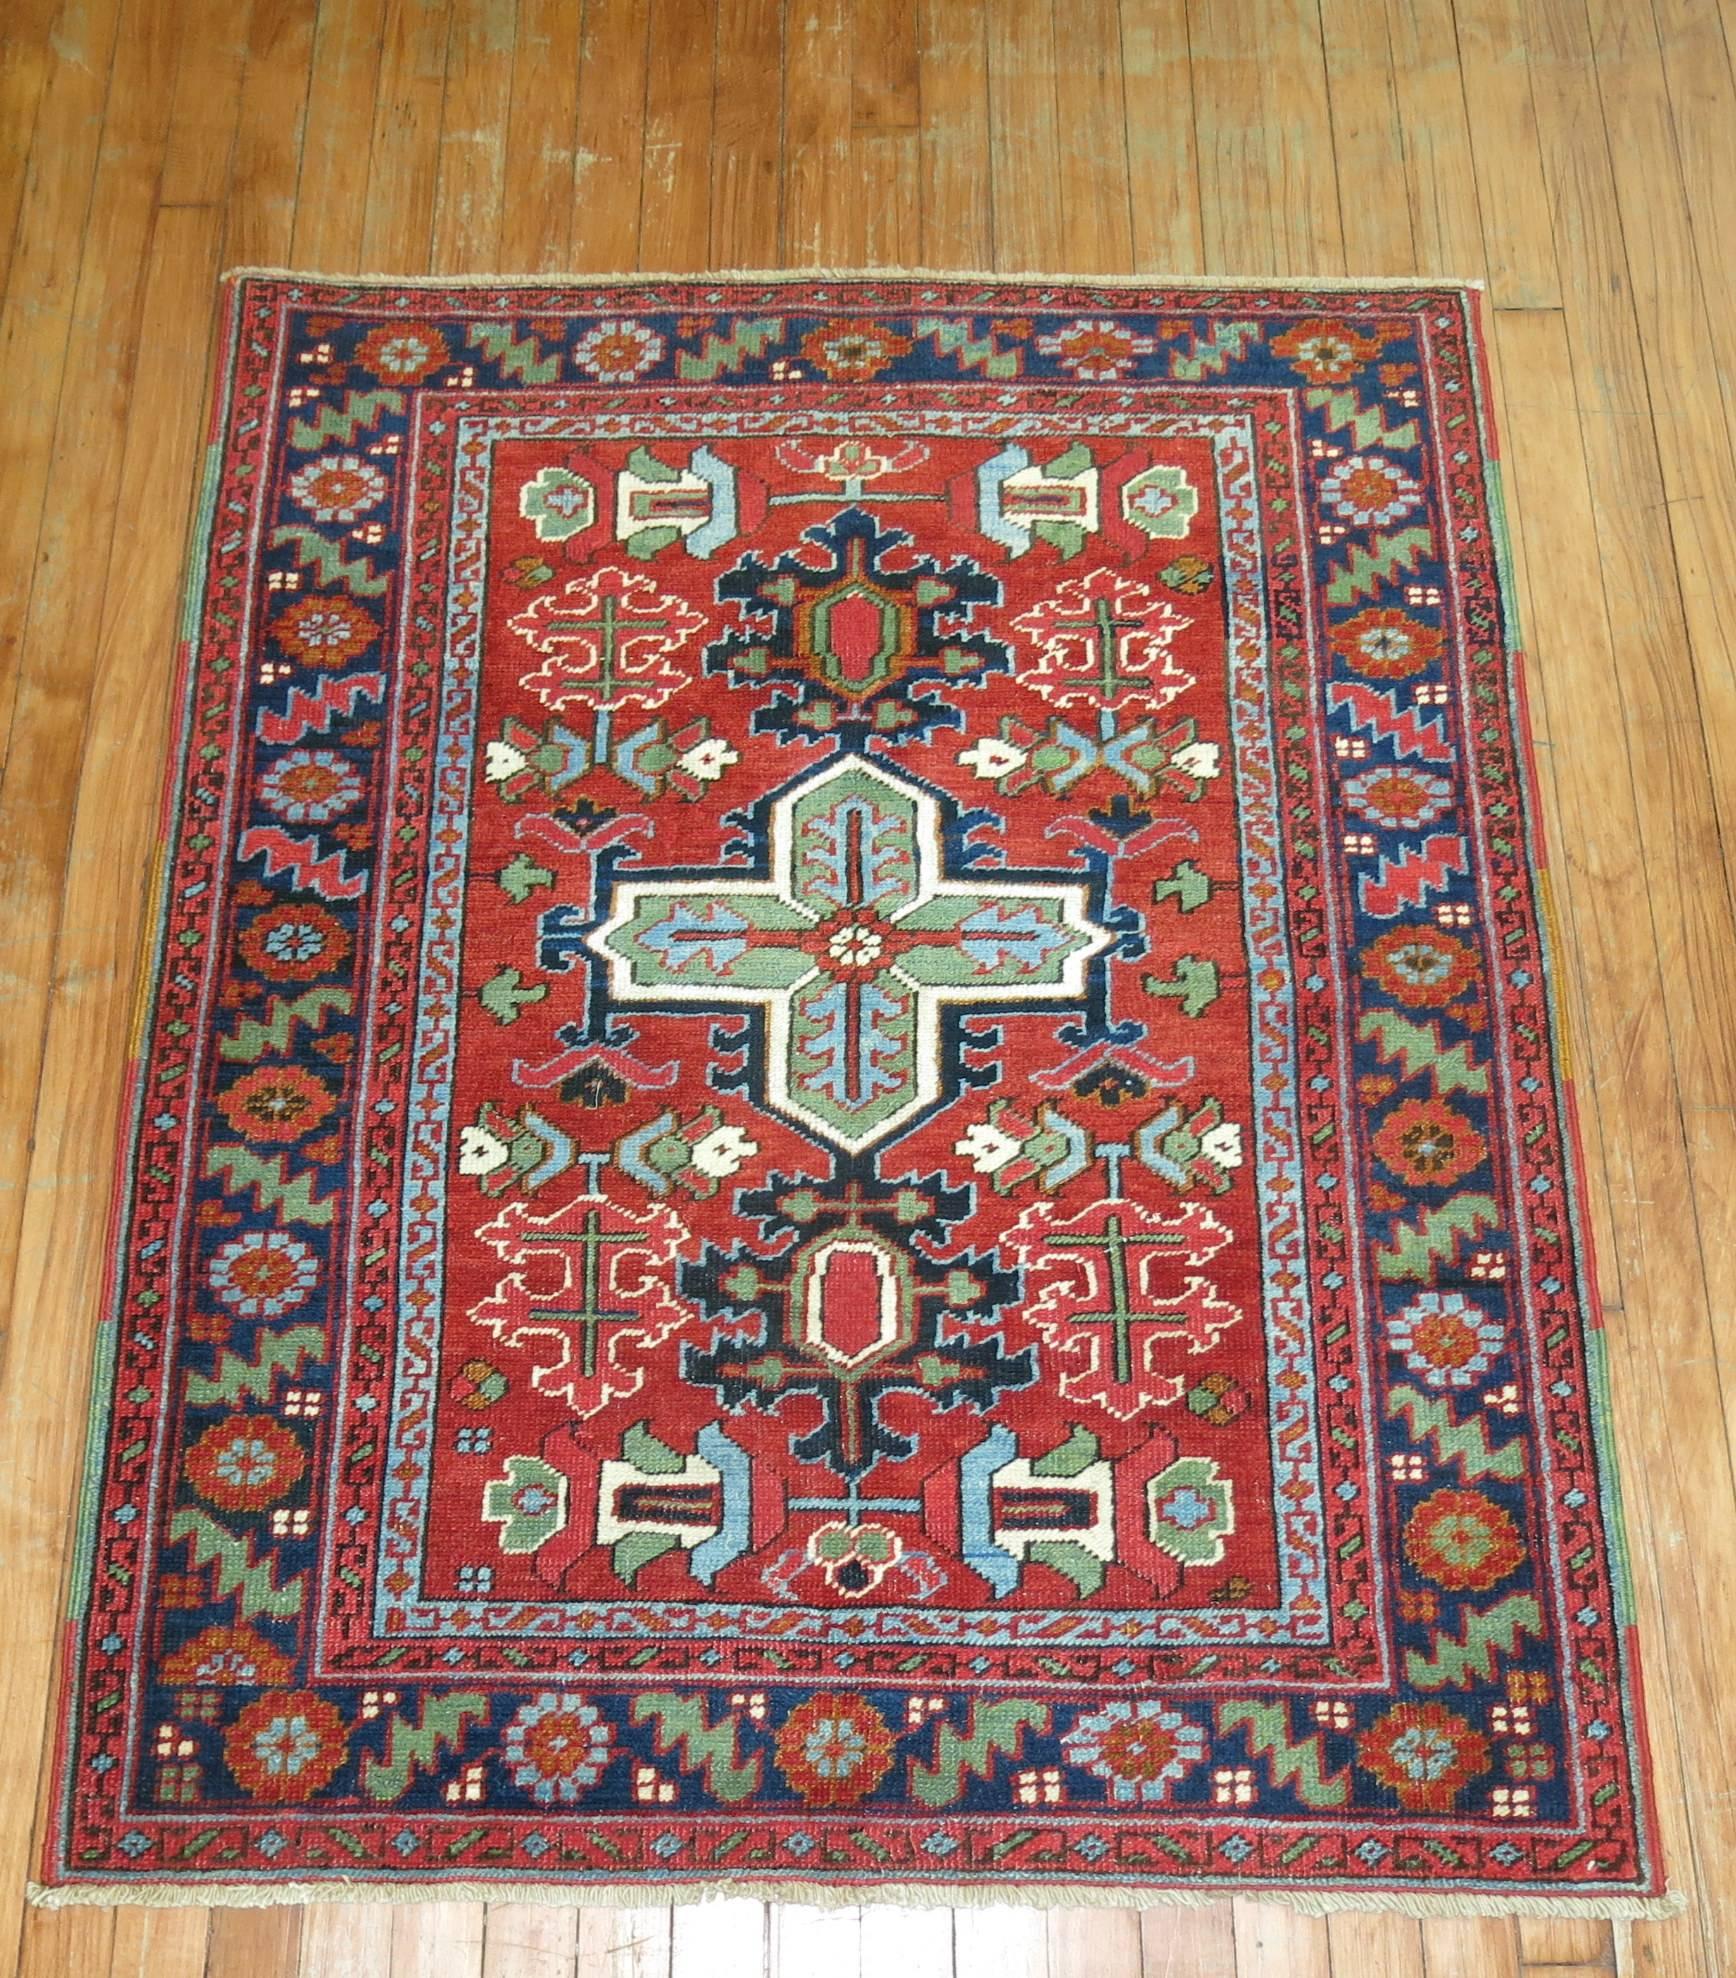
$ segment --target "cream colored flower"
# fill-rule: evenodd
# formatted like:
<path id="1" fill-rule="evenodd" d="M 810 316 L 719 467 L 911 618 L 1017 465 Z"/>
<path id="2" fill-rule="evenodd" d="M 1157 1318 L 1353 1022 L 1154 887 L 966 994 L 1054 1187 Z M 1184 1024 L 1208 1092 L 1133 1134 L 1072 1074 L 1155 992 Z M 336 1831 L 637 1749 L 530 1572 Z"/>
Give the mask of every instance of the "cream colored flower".
<path id="1" fill-rule="evenodd" d="M 528 759 L 524 753 L 506 741 L 497 739 L 489 742 L 486 747 L 484 761 L 484 772 L 487 782 L 505 783 L 521 773 L 528 767 Z"/>
<path id="2" fill-rule="evenodd" d="M 715 1127 L 690 1148 L 691 1164 L 709 1178 L 720 1179 L 735 1174 L 743 1164 L 758 1152 L 758 1144 L 739 1127 L 725 1124 Z"/>
<path id="3" fill-rule="evenodd" d="M 458 1166 L 460 1174 L 471 1177 L 487 1177 L 506 1165 L 510 1158 L 510 1147 L 506 1142 L 480 1125 L 470 1125 L 462 1128 Z"/>
<path id="4" fill-rule="evenodd" d="M 1173 766 L 1190 776 L 1202 780 L 1208 780 L 1219 775 L 1221 751 L 1218 743 L 1205 741 L 1195 741 L 1176 751 L 1171 759 Z"/>
<path id="5" fill-rule="evenodd" d="M 955 1144 L 954 1151 L 971 1161 L 976 1173 L 994 1174 L 1020 1152 L 1021 1142 L 987 1121 L 973 1124 Z"/>
<path id="6" fill-rule="evenodd" d="M 1023 767 L 1029 758 L 1027 751 L 999 738 L 984 738 L 958 754 L 957 761 L 972 768 L 978 779 L 995 780 Z"/>

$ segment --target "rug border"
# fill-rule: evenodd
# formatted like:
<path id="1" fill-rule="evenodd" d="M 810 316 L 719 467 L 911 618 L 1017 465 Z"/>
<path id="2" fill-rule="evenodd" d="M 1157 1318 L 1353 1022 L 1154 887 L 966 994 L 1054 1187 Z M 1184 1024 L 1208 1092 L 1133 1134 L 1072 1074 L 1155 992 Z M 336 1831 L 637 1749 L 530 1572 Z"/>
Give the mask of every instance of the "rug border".
<path id="1" fill-rule="evenodd" d="M 647 1897 L 680 1905 L 736 1898 L 819 1907 L 1204 1908 L 1241 1896 L 1316 1916 L 1355 1911 L 1429 1917 L 1498 1915 L 1656 1921 L 1685 1911 L 1688 1893 L 1671 1886 L 1664 1861 L 1607 1354 L 1607 1334 L 1590 1219 L 1568 1013 L 1557 979 L 1557 927 L 1492 385 L 1486 281 L 1460 276 L 1228 276 L 1152 273 L 1085 274 L 923 267 L 664 270 L 397 276 L 241 264 L 220 272 L 208 376 L 207 429 L 186 532 L 170 721 L 188 712 L 195 684 L 208 536 L 234 379 L 241 285 L 250 278 L 372 289 L 627 288 L 657 284 L 974 282 L 1090 289 L 1443 293 L 1460 299 L 1474 361 L 1476 411 L 1498 568 L 1510 713 L 1520 755 L 1519 809 L 1532 873 L 1557 1102 L 1565 1128 L 1569 1209 L 1576 1237 L 1590 1413 L 1641 1813 L 1658 1893 L 1429 1893 L 1361 1887 L 1287 1888 L 1228 1881 L 1197 1885 L 966 1884 L 732 1879 L 616 1884 L 437 1881 L 200 1882 L 26 1881 L 32 1906 L 269 1907 L 325 1902 L 521 1901 L 561 1907 L 643 1907 Z M 154 1011 L 165 954 L 154 934 L 178 842 L 186 737 L 183 724 L 168 731 L 158 818 L 128 1020 L 128 1050 L 104 1239 L 105 1259 L 87 1392 L 84 1444 L 61 1594 L 38 1804 L 48 1791 L 39 1860 L 52 1874 L 68 1795 L 73 1693 L 69 1670 L 80 1657 L 80 1569 L 93 1535 L 107 1425 L 97 1414 L 110 1398 L 114 1321 L 129 1180 L 143 1108 L 141 1051 Z"/>

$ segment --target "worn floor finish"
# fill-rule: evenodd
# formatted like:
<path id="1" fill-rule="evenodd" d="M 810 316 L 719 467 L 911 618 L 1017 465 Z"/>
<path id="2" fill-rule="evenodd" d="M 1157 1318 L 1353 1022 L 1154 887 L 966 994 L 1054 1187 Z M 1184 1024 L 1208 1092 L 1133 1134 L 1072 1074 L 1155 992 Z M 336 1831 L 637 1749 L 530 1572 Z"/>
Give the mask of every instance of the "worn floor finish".
<path id="1" fill-rule="evenodd" d="M 1709 0 L 1022 0 L 52 0 L 11 0 L 0 46 L 0 722 L 7 736 L 0 827 L 0 1276 L 14 1291 L 0 1355 L 0 1774 L 10 1782 L 0 1859 L 0 1971 L 114 1978 L 604 1978 L 881 1978 L 1493 1978 L 1615 1970 L 1681 1978 L 1736 1968 L 1736 1506 L 1729 1433 L 1736 1424 L 1736 951 L 1726 830 L 1736 833 L 1736 243 L 1736 8 Z M 104 1211 L 218 269 L 239 262 L 404 272 L 891 264 L 1020 270 L 1487 276 L 1539 744 L 1671 1870 L 1691 1910 L 1657 1925 L 1308 1919 L 1256 1904 L 1145 1913 L 771 1911 L 749 1903 L 624 1912 L 469 1907 L 27 1912 L 21 1906 L 75 1476 Z"/>

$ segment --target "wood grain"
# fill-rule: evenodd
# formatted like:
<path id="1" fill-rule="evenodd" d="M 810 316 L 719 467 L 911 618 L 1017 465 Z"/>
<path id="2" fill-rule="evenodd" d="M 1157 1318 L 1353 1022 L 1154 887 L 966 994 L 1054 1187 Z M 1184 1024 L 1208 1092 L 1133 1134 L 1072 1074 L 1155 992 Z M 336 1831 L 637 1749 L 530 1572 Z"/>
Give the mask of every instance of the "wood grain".
<path id="1" fill-rule="evenodd" d="M 38 1775 L 81 1422 L 64 1398 L 84 1380 L 148 845 L 168 716 L 166 683 L 220 264 L 546 272 L 765 263 L 1487 276 L 1493 312 L 1493 366 L 1553 869 L 1563 1006 L 1579 1043 L 1589 1202 L 1604 1296 L 1664 1838 L 1687 1915 L 1619 1932 L 1573 1921 L 1306 1919 L 1257 1902 L 1122 1915 L 1063 1910 L 541 1909 L 524 1905 L 27 1913 L 17 1903 L 34 1842 L 27 1795 L 15 1783 L 0 1849 L 0 1970 L 68 1978 L 753 1978 L 1364 1978 L 1505 1978 L 1609 1972 L 1704 1978 L 1736 1969 L 1736 1226 L 1736 872 L 1736 232 L 1736 12 L 1703 0 L 551 0 L 547 0 L 14 0 L 0 32 L 0 762 L 0 1137 L 0 1279 L 11 1295 L 0 1343 L 1 1769 L 17 1783 Z"/>

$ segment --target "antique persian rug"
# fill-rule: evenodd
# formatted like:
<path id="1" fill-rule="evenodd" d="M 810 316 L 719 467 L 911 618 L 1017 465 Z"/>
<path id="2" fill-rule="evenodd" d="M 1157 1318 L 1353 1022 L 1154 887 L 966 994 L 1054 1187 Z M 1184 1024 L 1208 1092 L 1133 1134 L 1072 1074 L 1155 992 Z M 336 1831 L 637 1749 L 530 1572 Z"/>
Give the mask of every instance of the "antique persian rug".
<path id="1" fill-rule="evenodd" d="M 803 1899 L 1147 1901 L 1274 1893 L 1305 1904 L 1645 1913 L 1662 1905 L 1602 1390 L 1603 1358 L 1548 982 L 1476 298 L 1458 287 L 1189 287 L 936 278 L 457 285 L 234 277 L 190 585 L 164 861 L 99 1350 L 44 1898 L 244 1901 L 459 1890 L 655 1902 L 728 1888 Z"/>

